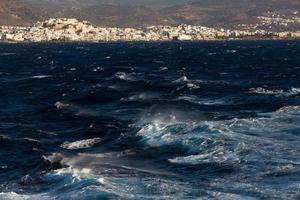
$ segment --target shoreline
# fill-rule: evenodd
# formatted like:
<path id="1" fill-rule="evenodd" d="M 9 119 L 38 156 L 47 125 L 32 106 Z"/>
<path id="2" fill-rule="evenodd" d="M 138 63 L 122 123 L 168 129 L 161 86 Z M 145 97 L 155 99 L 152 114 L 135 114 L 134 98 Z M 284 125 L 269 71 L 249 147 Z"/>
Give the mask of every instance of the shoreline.
<path id="1" fill-rule="evenodd" d="M 95 27 L 86 21 L 78 21 L 77 19 L 57 18 L 59 19 L 53 18 L 42 22 L 38 22 L 33 25 L 28 27 L 8 26 L 0 26 L 0 42 L 11 43 L 24 43 L 31 42 L 35 43 L 48 42 L 81 42 L 98 43 L 121 42 L 181 42 L 220 41 L 237 41 L 241 40 L 245 41 L 252 40 L 291 40 L 300 39 L 300 30 L 295 32 L 274 32 L 263 30 L 231 30 L 219 29 L 202 26 L 194 26 L 183 24 L 176 26 L 152 26 L 145 28 L 129 28 L 107 27 Z"/>
<path id="2" fill-rule="evenodd" d="M 50 41 L 10 41 L 0 40 L 0 44 L 48 44 L 69 43 L 80 43 L 99 44 L 120 43 L 197 43 L 224 42 L 234 42 L 243 41 L 247 42 L 264 41 L 279 41 L 277 42 L 284 41 L 300 41 L 300 38 L 240 38 L 238 39 L 224 39 L 196 40 L 183 41 L 163 40 L 153 40 L 149 41 L 141 40 L 134 40 L 132 41 L 128 40 L 108 41 L 104 41 L 84 40 L 78 40 L 74 41 L 70 40 Z"/>

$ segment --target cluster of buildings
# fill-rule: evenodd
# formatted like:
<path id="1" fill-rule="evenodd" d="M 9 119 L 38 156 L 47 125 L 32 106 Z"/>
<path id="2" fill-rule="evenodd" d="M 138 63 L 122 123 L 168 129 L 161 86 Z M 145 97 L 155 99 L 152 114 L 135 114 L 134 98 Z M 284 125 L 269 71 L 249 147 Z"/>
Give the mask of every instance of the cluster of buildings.
<path id="1" fill-rule="evenodd" d="M 282 33 L 259 30 L 252 31 L 248 30 L 233 30 L 217 29 L 201 26 L 182 25 L 176 26 L 153 26 L 139 29 L 131 28 L 95 27 L 86 21 L 79 21 L 75 19 L 59 18 L 57 19 L 50 19 L 43 22 L 38 22 L 32 26 L 28 27 L 4 26 L 0 27 L 0 40 L 3 41 L 22 42 L 26 41 L 30 42 L 63 41 L 163 41 L 180 40 L 184 41 L 207 40 L 229 39 L 266 38 L 288 38 L 286 37 L 300 38 L 300 32 L 286 32 Z"/>
<path id="2" fill-rule="evenodd" d="M 299 12 L 297 11 L 285 13 L 286 14 L 275 12 L 277 11 L 269 11 L 263 16 L 258 16 L 256 21 L 255 19 L 252 23 L 244 24 L 240 24 L 236 26 L 238 29 L 247 30 L 267 30 L 271 31 L 272 30 L 281 30 L 281 31 L 289 29 L 291 33 L 294 30 L 300 30 L 300 19 Z"/>

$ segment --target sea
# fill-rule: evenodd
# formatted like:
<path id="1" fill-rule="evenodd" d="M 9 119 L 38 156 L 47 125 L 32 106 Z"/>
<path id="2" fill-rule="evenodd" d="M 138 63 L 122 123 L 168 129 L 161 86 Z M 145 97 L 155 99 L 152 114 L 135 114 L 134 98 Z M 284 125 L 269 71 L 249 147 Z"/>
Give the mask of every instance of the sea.
<path id="1" fill-rule="evenodd" d="M 300 41 L 288 40 L 286 41 L 222 41 L 200 42 L 157 42 L 73 43 L 46 43 L 0 44 L 0 200 L 46 200 L 157 199 L 183 200 L 188 199 L 247 199 L 300 199 Z"/>

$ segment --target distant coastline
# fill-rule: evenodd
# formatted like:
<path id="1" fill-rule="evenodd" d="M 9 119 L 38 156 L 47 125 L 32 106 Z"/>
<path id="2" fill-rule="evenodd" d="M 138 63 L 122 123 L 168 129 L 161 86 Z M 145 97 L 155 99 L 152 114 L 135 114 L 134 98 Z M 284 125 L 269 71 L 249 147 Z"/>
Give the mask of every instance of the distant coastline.
<path id="1" fill-rule="evenodd" d="M 152 26 L 145 28 L 127 28 L 105 27 L 96 27 L 85 21 L 80 21 L 76 19 L 60 18 L 53 18 L 42 22 L 38 22 L 33 25 L 28 27 L 8 26 L 0 26 L 0 42 L 12 43 L 29 42 L 109 42 L 139 42 L 172 41 L 211 41 L 234 40 L 281 40 L 300 39 L 300 30 L 295 32 L 274 32 L 262 30 L 253 30 L 253 31 L 217 29 L 203 26 L 193 26 L 184 24 L 177 26 Z"/>

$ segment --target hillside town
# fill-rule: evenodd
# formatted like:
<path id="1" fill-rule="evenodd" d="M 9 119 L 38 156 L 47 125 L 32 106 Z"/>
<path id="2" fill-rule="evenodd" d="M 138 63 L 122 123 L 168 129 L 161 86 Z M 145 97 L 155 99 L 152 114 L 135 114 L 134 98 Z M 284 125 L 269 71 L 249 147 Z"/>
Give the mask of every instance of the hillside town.
<path id="1" fill-rule="evenodd" d="M 175 40 L 184 41 L 214 40 L 235 39 L 277 39 L 300 38 L 300 30 L 297 32 L 274 32 L 263 30 L 232 30 L 218 29 L 201 26 L 193 26 L 184 24 L 177 26 L 152 26 L 144 28 L 127 28 L 105 27 L 96 27 L 86 21 L 80 21 L 76 19 L 60 18 L 53 18 L 42 22 L 38 22 L 33 25 L 28 27 L 10 26 L 0 26 L 0 41 L 11 42 L 37 42 L 60 41 L 82 41 L 99 42 L 122 41 L 171 41 Z"/>

